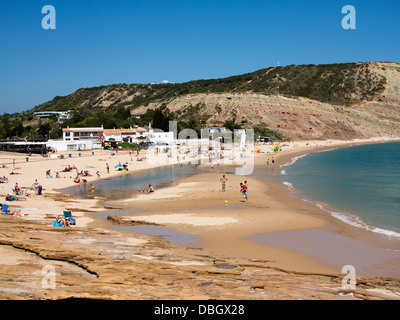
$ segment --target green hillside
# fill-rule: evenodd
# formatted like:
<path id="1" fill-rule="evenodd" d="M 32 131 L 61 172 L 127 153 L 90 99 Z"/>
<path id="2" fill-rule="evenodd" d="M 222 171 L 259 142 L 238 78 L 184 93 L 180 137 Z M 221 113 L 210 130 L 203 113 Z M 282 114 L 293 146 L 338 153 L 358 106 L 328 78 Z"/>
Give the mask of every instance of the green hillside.
<path id="1" fill-rule="evenodd" d="M 38 122 L 33 120 L 33 111 L 57 111 L 74 110 L 73 119 L 65 122 L 62 126 L 95 126 L 103 124 L 105 128 L 117 127 L 148 123 L 153 120 L 154 112 L 150 112 L 139 122 L 129 117 L 130 112 L 140 106 L 146 106 L 153 102 L 162 103 L 182 95 L 200 93 L 240 93 L 251 92 L 263 94 L 276 94 L 292 96 L 301 96 L 336 105 L 350 106 L 359 102 L 371 100 L 385 89 L 386 79 L 377 73 L 372 72 L 369 63 L 345 63 L 343 64 L 304 65 L 293 65 L 282 67 L 272 67 L 241 75 L 218 79 L 198 80 L 173 84 L 118 84 L 88 88 L 82 88 L 67 96 L 57 96 L 52 100 L 42 104 L 20 114 L 11 115 L 8 119 L 1 119 L 9 124 L 0 128 L 0 139 L 12 134 L 17 135 L 27 134 L 29 130 L 38 131 L 42 125 L 42 132 L 49 131 L 54 131 L 55 137 L 60 135 L 61 125 L 55 124 L 55 120 Z"/>

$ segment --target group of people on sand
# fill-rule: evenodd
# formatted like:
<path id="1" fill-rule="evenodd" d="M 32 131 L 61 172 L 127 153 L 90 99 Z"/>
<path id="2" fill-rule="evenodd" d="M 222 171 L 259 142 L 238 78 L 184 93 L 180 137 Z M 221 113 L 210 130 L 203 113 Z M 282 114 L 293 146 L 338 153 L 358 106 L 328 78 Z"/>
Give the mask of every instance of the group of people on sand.
<path id="1" fill-rule="evenodd" d="M 71 167 L 70 165 L 66 165 L 64 169 L 63 168 L 62 172 L 69 172 L 73 170 L 74 169 L 76 169 L 76 167 L 74 166 Z"/>
<path id="2" fill-rule="evenodd" d="M 53 225 L 55 227 L 70 227 L 71 223 L 70 225 L 70 220 L 68 219 L 62 219 L 61 216 L 56 216 L 58 217 L 54 220 Z"/>
<path id="3" fill-rule="evenodd" d="M 241 181 L 240 186 L 240 191 L 242 195 L 244 203 L 245 202 L 247 202 L 248 198 L 247 193 L 248 195 L 248 182 L 246 181 L 245 180 L 243 184 Z M 226 190 L 226 184 L 228 180 L 224 174 L 220 180 L 222 189 L 222 192 L 225 192 Z"/>
<path id="4" fill-rule="evenodd" d="M 46 173 L 46 178 L 52 178 L 51 171 L 52 170 L 47 170 Z M 61 176 L 60 176 L 58 171 L 55 171 L 55 178 L 61 178 Z"/>
<path id="5" fill-rule="evenodd" d="M 154 188 L 150 183 L 149 186 L 147 190 L 146 192 L 146 190 L 142 188 L 138 188 L 137 193 L 138 195 L 143 194 L 150 193 L 154 192 Z"/>
<path id="6" fill-rule="evenodd" d="M 94 176 L 88 171 L 90 170 L 83 170 L 79 171 L 75 166 L 71 167 L 67 166 L 69 167 L 63 168 L 65 169 L 61 172 L 68 172 L 75 168 L 76 172 L 76 177 L 74 178 L 74 182 L 77 183 L 81 183 L 86 184 L 87 182 L 87 180 L 82 177 L 87 177 Z M 99 170 L 96 173 L 97 179 L 101 179 Z M 58 172 L 57 173 L 58 175 Z"/>
<path id="7" fill-rule="evenodd" d="M 28 214 L 25 214 L 21 213 L 21 210 L 16 208 L 12 208 L 5 204 L 1 203 L 0 204 L 0 212 L 3 214 L 11 215 L 13 216 L 17 216 L 21 217 L 26 215 Z"/>
<path id="8" fill-rule="evenodd" d="M 39 184 L 37 180 L 35 180 L 30 189 L 26 190 L 27 189 L 24 190 L 19 186 L 17 182 L 12 186 L 12 192 L 7 194 L 5 198 L 6 201 L 24 201 L 27 199 L 19 196 L 31 196 L 31 191 L 29 190 L 34 191 L 35 195 L 42 195 L 43 187 Z"/>

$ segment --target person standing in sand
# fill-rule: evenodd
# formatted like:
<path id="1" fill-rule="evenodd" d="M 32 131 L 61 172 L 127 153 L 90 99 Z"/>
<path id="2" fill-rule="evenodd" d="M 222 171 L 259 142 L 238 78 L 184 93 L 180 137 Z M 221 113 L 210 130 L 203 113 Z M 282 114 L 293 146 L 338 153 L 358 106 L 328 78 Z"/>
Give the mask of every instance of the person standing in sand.
<path id="1" fill-rule="evenodd" d="M 106 163 L 107 174 L 109 174 L 109 165 L 110 164 Z"/>
<path id="2" fill-rule="evenodd" d="M 37 182 L 37 178 L 33 184 L 32 183 L 31 189 L 33 190 L 37 190 L 37 189 L 39 185 L 38 180 Z"/>
<path id="3" fill-rule="evenodd" d="M 240 184 L 240 190 L 242 194 L 242 196 L 244 200 L 244 202 L 247 202 L 247 186 L 245 184 L 241 183 Z"/>
<path id="4" fill-rule="evenodd" d="M 226 183 L 228 179 L 224 176 L 226 175 L 223 175 L 221 179 L 220 180 L 221 184 L 222 182 L 222 191 L 225 192 L 226 187 Z"/>

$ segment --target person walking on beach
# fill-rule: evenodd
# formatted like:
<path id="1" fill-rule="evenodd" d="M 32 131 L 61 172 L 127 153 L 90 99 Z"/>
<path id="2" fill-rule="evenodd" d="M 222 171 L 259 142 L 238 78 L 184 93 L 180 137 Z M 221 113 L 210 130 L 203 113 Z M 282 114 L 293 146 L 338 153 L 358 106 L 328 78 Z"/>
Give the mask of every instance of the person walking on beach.
<path id="1" fill-rule="evenodd" d="M 242 196 L 244 200 L 244 202 L 247 202 L 247 186 L 245 184 L 241 183 L 240 184 L 240 190 L 242 194 Z"/>
<path id="2" fill-rule="evenodd" d="M 109 165 L 110 164 L 106 163 L 107 174 L 109 174 Z"/>
<path id="3" fill-rule="evenodd" d="M 97 178 L 97 179 L 101 179 L 99 172 L 99 171 L 96 172 Z"/>
<path id="4" fill-rule="evenodd" d="M 226 175 L 223 175 L 221 179 L 220 180 L 221 184 L 222 182 L 222 191 L 225 192 L 226 187 L 226 183 L 228 179 L 224 176 Z"/>
<path id="5" fill-rule="evenodd" d="M 246 202 L 248 199 L 248 182 L 246 181 L 244 181 L 244 184 L 246 188 Z"/>

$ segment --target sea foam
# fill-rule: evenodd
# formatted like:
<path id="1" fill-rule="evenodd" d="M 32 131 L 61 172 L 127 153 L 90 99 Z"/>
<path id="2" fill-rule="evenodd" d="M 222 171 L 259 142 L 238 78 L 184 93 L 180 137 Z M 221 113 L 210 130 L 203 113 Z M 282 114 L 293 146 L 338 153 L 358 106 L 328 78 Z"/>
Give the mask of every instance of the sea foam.
<path id="1" fill-rule="evenodd" d="M 293 164 L 298 160 L 306 156 L 308 154 L 304 154 L 296 157 L 291 158 L 289 162 L 286 163 L 281 165 L 280 167 L 285 167 L 289 166 Z"/>
<path id="2" fill-rule="evenodd" d="M 333 211 L 326 208 L 326 206 L 316 202 L 305 199 L 303 201 L 311 203 L 315 205 L 324 211 L 329 213 L 333 217 L 347 224 L 366 230 L 376 233 L 381 234 L 386 236 L 400 238 L 400 233 L 393 231 L 377 227 L 370 226 L 364 222 L 357 216 L 352 215 L 348 213 L 342 213 Z"/>
<path id="3" fill-rule="evenodd" d="M 345 213 L 333 211 L 330 208 L 329 210 L 327 205 L 322 205 L 317 202 L 306 200 L 304 200 L 312 203 L 321 209 L 328 213 L 333 217 L 345 223 L 359 228 L 390 237 L 400 238 L 400 233 L 395 231 L 389 230 L 379 227 L 375 227 L 370 225 L 366 223 L 358 216 L 349 213 Z M 291 158 L 287 163 L 281 165 L 281 174 L 287 176 L 288 174 L 285 168 L 291 166 L 299 160 L 310 154 L 305 152 L 305 154 Z M 292 183 L 288 181 L 284 181 L 283 184 L 292 191 L 295 189 Z M 317 151 L 316 153 L 323 153 L 338 150 L 334 147 L 330 149 Z"/>

